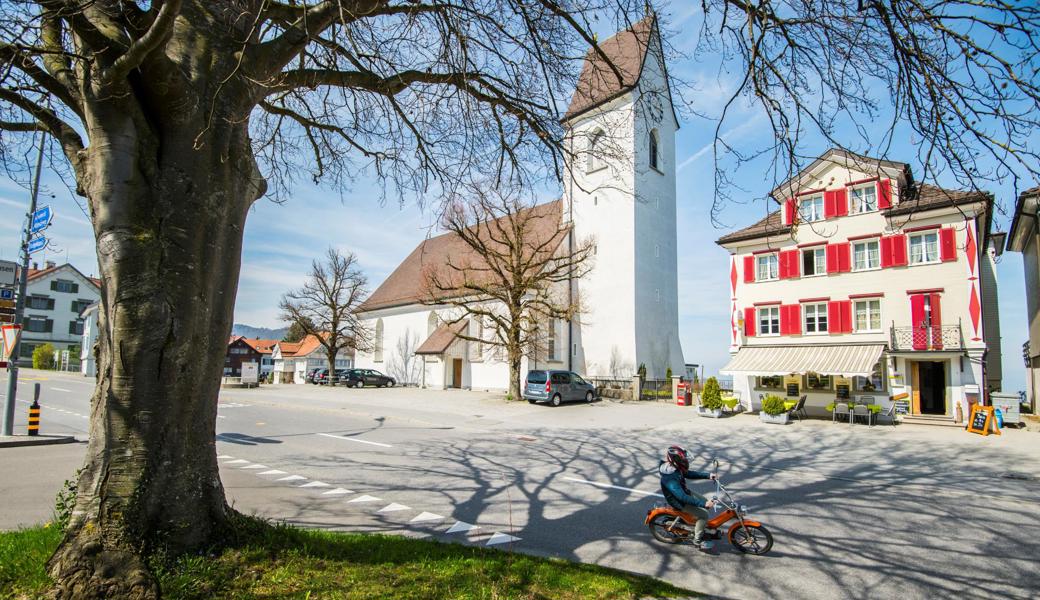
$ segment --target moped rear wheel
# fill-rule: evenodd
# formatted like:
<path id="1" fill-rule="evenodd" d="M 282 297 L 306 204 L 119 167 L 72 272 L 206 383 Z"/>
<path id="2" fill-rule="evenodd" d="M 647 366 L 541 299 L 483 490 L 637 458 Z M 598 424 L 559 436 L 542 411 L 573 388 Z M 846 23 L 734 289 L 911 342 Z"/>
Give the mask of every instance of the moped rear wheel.
<path id="1" fill-rule="evenodd" d="M 769 552 L 773 544 L 773 538 L 771 534 L 764 526 L 758 525 L 746 525 L 734 527 L 729 533 L 729 541 L 739 552 L 756 555 L 761 555 Z"/>
<path id="2" fill-rule="evenodd" d="M 653 537 L 662 543 L 673 544 L 683 541 L 689 534 L 682 529 L 681 519 L 679 524 L 672 530 L 668 529 L 677 518 L 673 515 L 661 514 L 652 518 L 648 526 Z"/>

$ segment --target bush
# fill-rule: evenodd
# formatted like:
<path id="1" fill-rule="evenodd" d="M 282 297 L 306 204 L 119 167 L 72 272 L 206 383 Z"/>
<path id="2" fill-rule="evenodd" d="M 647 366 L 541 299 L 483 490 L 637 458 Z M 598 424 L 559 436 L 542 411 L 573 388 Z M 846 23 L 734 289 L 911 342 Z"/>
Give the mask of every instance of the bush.
<path id="1" fill-rule="evenodd" d="M 32 364 L 34 369 L 53 369 L 54 365 L 54 358 L 55 350 L 53 345 L 49 343 L 45 343 L 35 348 L 32 357 Z"/>
<path id="2" fill-rule="evenodd" d="M 700 398 L 700 405 L 707 410 L 717 410 L 721 409 L 723 405 L 721 397 L 721 390 L 717 380 L 714 376 L 708 378 L 705 383 L 703 391 Z"/>
<path id="3" fill-rule="evenodd" d="M 55 501 L 55 505 L 53 519 L 62 532 L 68 527 L 77 498 L 77 485 L 82 469 L 76 471 L 74 477 L 65 481 L 62 487 L 57 494 Z"/>
<path id="4" fill-rule="evenodd" d="M 671 381 L 673 374 L 672 370 L 669 366 L 666 371 L 666 375 L 665 379 L 669 381 Z"/>
<path id="5" fill-rule="evenodd" d="M 774 416 L 784 413 L 786 410 L 784 405 L 784 401 L 781 397 L 774 395 L 769 395 L 763 400 L 762 407 L 762 411 L 769 415 Z"/>

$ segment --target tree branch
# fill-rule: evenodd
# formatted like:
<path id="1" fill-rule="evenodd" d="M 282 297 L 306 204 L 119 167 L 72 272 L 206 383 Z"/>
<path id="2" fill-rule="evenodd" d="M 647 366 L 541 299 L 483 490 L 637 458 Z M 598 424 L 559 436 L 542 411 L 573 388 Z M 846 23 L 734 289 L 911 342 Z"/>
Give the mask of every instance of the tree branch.
<path id="1" fill-rule="evenodd" d="M 111 66 L 102 72 L 100 78 L 103 85 L 125 77 L 130 71 L 138 67 L 158 46 L 166 41 L 171 33 L 182 4 L 182 0 L 165 0 L 161 7 L 155 20 L 143 36 L 133 42 L 127 50 L 113 62 Z"/>

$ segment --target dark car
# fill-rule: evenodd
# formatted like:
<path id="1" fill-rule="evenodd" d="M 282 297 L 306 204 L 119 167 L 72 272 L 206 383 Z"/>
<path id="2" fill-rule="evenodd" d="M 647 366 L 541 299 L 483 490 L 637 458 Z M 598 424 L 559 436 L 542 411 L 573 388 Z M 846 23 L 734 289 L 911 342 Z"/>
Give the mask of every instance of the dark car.
<path id="1" fill-rule="evenodd" d="M 577 374 L 569 371 L 555 370 L 532 370 L 528 372 L 524 387 L 523 396 L 529 403 L 546 402 L 553 406 L 557 406 L 567 401 L 580 401 L 593 402 L 596 397 L 595 386 L 585 380 Z"/>
<path id="2" fill-rule="evenodd" d="M 391 377 L 374 370 L 368 369 L 350 369 L 346 374 L 342 380 L 348 387 L 362 387 L 366 386 L 387 387 L 393 387 L 396 383 L 395 379 Z"/>
<path id="3" fill-rule="evenodd" d="M 320 368 L 314 370 L 310 376 L 310 383 L 319 385 L 324 383 L 324 379 L 328 376 L 328 368 Z"/>
<path id="4" fill-rule="evenodd" d="M 348 369 L 336 369 L 335 374 L 338 385 L 345 385 L 347 382 L 347 378 L 349 371 Z M 330 383 L 330 378 L 327 369 L 323 369 L 324 372 L 320 379 L 315 382 L 321 385 L 325 385 Z"/>
<path id="5" fill-rule="evenodd" d="M 324 369 L 318 368 L 314 368 L 307 372 L 305 376 L 305 382 L 309 383 L 316 384 L 315 377 L 318 373 Z"/>

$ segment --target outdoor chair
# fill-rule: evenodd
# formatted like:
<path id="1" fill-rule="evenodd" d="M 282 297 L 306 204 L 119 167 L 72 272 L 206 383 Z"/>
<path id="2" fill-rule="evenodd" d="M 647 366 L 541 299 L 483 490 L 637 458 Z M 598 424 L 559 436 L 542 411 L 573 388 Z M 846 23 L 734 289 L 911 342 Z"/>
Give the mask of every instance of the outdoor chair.
<path id="1" fill-rule="evenodd" d="M 857 404 L 853 407 L 852 418 L 853 422 L 862 417 L 867 425 L 871 425 L 871 420 L 872 414 L 866 404 Z"/>
<path id="2" fill-rule="evenodd" d="M 800 420 L 807 418 L 807 414 L 804 407 L 807 400 L 807 395 L 802 395 L 794 408 L 791 412 L 792 416 L 796 417 Z"/>
<path id="3" fill-rule="evenodd" d="M 848 407 L 847 403 L 841 400 L 836 400 L 832 412 L 832 422 L 836 422 L 840 415 L 843 419 L 847 416 L 851 426 L 852 423 L 852 414 Z"/>
<path id="4" fill-rule="evenodd" d="M 894 426 L 896 422 L 895 413 L 896 406 L 892 404 L 885 410 L 875 415 L 875 422 L 886 422 Z"/>

